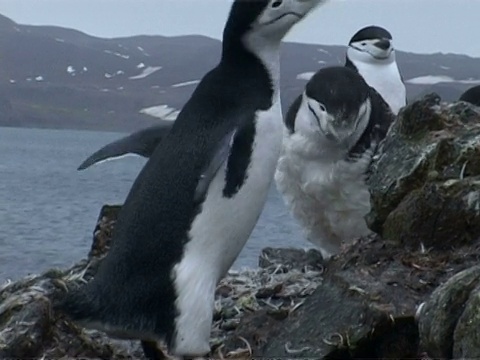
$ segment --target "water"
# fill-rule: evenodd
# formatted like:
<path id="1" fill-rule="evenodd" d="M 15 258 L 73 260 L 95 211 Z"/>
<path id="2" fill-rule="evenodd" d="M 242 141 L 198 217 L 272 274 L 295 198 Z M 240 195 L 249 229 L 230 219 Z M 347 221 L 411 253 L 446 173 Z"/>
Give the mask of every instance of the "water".
<path id="1" fill-rule="evenodd" d="M 135 178 L 146 160 L 140 157 L 133 156 L 102 163 L 80 172 L 75 169 L 87 156 L 107 143 L 122 136 L 124 134 L 83 131 L 7 128 L 0 127 L 0 283 L 8 278 L 15 279 L 30 273 L 38 273 L 52 267 L 67 267 L 85 256 L 91 247 L 92 233 L 102 204 L 118 204 L 123 202 Z M 268 201 L 256 227 L 234 267 L 256 267 L 260 250 L 267 246 L 279 247 L 283 246 L 310 247 L 302 237 L 300 228 L 290 216 L 274 185 L 269 194 Z"/>

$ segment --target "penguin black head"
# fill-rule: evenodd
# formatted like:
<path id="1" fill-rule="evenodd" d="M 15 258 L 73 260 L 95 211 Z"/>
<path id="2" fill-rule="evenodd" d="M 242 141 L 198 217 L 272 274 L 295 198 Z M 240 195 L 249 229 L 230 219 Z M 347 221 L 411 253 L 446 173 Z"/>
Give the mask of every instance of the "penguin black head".
<path id="1" fill-rule="evenodd" d="M 460 96 L 459 101 L 463 101 L 468 102 L 476 106 L 480 106 L 480 85 L 479 85 L 471 87 L 467 90 Z"/>
<path id="2" fill-rule="evenodd" d="M 393 39 L 391 33 L 387 30 L 378 26 L 367 26 L 356 32 L 350 40 L 348 46 L 347 57 L 353 62 L 357 61 L 366 62 L 388 62 L 395 61 L 394 52 Z"/>
<path id="3" fill-rule="evenodd" d="M 305 17 L 314 7 L 321 3 L 325 3 L 328 0 L 235 0 L 231 8 L 229 16 L 223 34 L 223 40 L 224 50 L 230 50 L 237 46 L 239 41 L 246 41 L 246 37 L 254 37 L 256 42 L 260 41 L 267 42 L 280 42 L 281 40 L 295 24 Z"/>
<path id="4" fill-rule="evenodd" d="M 317 146 L 337 147 L 348 151 L 355 145 L 367 127 L 371 111 L 371 105 L 369 95 L 369 87 L 361 76 L 355 71 L 349 68 L 341 66 L 322 68 L 313 76 L 307 84 L 305 90 L 297 104 L 298 108 L 293 124 L 287 124 L 294 132 L 313 140 Z"/>

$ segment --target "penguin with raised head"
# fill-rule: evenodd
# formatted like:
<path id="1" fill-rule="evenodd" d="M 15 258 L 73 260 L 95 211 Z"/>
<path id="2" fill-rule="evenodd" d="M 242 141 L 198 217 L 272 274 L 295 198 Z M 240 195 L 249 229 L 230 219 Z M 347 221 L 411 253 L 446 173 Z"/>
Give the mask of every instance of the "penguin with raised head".
<path id="1" fill-rule="evenodd" d="M 171 123 L 162 123 L 138 131 L 114 141 L 106 145 L 89 156 L 76 170 L 83 170 L 97 163 L 100 163 L 106 160 L 122 157 L 129 154 L 133 154 L 148 158 L 152 154 L 156 147 L 169 131 L 172 125 Z"/>
<path id="2" fill-rule="evenodd" d="M 459 101 L 464 101 L 472 104 L 476 106 L 480 106 L 480 85 L 478 85 L 472 87 L 468 89 L 459 97 Z"/>
<path id="3" fill-rule="evenodd" d="M 406 105 L 407 101 L 406 92 L 406 88 L 398 67 L 391 33 L 387 30 L 378 26 L 367 26 L 356 32 L 350 40 L 348 45 L 345 66 L 353 69 L 359 72 L 367 83 L 376 90 L 390 107 L 393 113 L 397 115 L 400 109 Z"/>
<path id="4" fill-rule="evenodd" d="M 356 238 L 370 233 L 364 217 L 370 211 L 370 194 L 366 183 L 369 167 L 379 142 L 384 138 L 395 116 L 380 95 L 368 85 L 359 73 L 345 66 L 335 66 L 321 69 L 308 82 L 303 93 L 293 102 L 288 111 L 285 120 L 286 127 L 283 150 L 278 163 L 275 178 L 277 187 L 294 218 L 301 224 L 309 241 L 317 246 L 325 260 L 340 252 L 343 244 L 348 245 Z"/>
<path id="5" fill-rule="evenodd" d="M 150 350 L 154 343 L 165 340 L 171 353 L 177 356 L 190 357 L 203 356 L 210 351 L 209 343 L 214 304 L 214 294 L 217 283 L 226 273 L 246 243 L 264 207 L 282 145 L 283 124 L 280 100 L 280 44 L 287 32 L 323 0 L 234 0 L 223 33 L 222 52 L 219 64 L 205 75 L 179 114 L 171 129 L 158 145 L 136 179 L 119 214 L 109 252 L 102 261 L 94 278 L 82 287 L 65 295 L 57 307 L 80 325 L 105 332 L 113 337 L 143 340 L 144 350 Z"/>

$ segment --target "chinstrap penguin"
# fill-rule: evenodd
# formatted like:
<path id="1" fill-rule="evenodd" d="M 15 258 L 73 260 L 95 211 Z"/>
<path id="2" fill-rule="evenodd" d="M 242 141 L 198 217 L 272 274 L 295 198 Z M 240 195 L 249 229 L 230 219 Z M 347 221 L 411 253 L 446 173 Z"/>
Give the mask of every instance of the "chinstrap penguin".
<path id="1" fill-rule="evenodd" d="M 476 106 L 480 106 L 480 85 L 478 85 L 472 87 L 468 89 L 459 97 L 459 101 L 464 101 L 472 104 Z"/>
<path id="2" fill-rule="evenodd" d="M 377 146 L 384 137 L 395 117 L 386 103 L 374 89 L 370 87 L 356 71 L 344 66 L 336 66 L 320 69 L 308 82 L 303 93 L 291 105 L 285 118 L 285 132 L 284 145 L 275 175 L 276 184 L 292 214 L 303 227 L 307 239 L 318 247 L 325 260 L 340 252 L 342 243 L 348 244 L 356 238 L 370 233 L 364 218 L 370 209 L 370 196 L 366 182 L 369 166 Z"/>
<path id="3" fill-rule="evenodd" d="M 178 116 L 171 129 L 160 142 L 137 177 L 121 209 L 113 235 L 111 248 L 101 263 L 94 279 L 80 288 L 67 294 L 57 307 L 80 325 L 106 332 L 112 337 L 142 340 L 145 352 L 149 352 L 156 342 L 165 340 L 171 353 L 176 356 L 189 357 L 205 356 L 210 350 L 209 342 L 214 303 L 215 287 L 236 259 L 250 235 L 264 206 L 281 150 L 283 127 L 280 99 L 280 43 L 289 30 L 323 0 L 235 0 L 232 5 L 224 30 L 221 59 L 218 65 L 205 75 Z"/>
<path id="4" fill-rule="evenodd" d="M 356 32 L 350 40 L 347 50 L 345 66 L 353 69 L 359 72 L 367 83 L 378 92 L 390 107 L 393 113 L 397 115 L 400 109 L 406 105 L 407 101 L 405 84 L 398 68 L 392 36 L 388 30 L 378 26 L 369 26 L 363 28 Z"/>
<path id="5" fill-rule="evenodd" d="M 162 123 L 138 131 L 114 141 L 106 145 L 89 156 L 76 170 L 83 170 L 97 163 L 100 163 L 107 160 L 121 157 L 128 154 L 133 154 L 148 158 L 154 151 L 156 147 L 165 136 L 171 128 L 172 123 Z"/>

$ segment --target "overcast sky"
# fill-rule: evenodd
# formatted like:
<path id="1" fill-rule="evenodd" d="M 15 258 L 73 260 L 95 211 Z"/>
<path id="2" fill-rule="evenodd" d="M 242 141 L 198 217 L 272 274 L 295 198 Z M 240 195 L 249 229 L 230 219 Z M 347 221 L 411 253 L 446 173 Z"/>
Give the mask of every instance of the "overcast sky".
<path id="1" fill-rule="evenodd" d="M 397 49 L 422 53 L 443 52 L 460 53 L 480 57 L 480 0 L 331 0 L 327 4 L 318 8 L 287 36 L 288 41 L 324 44 L 346 44 L 355 31 L 364 26 L 374 24 L 385 27 L 392 32 Z M 110 37 L 144 34 L 173 35 L 186 34 L 201 34 L 220 39 L 225 19 L 230 6 L 230 0 L 0 0 L 0 13 L 5 15 L 22 24 L 56 25 L 74 28 L 95 36 Z"/>

